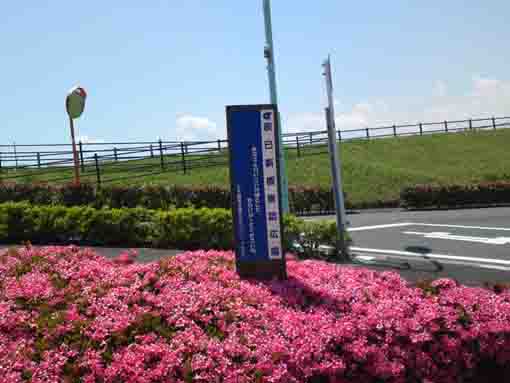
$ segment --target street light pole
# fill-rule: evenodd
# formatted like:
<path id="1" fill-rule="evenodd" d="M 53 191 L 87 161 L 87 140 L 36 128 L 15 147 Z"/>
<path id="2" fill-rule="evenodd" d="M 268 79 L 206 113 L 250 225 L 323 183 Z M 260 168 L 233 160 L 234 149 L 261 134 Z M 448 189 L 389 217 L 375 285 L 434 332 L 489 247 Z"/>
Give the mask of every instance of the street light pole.
<path id="1" fill-rule="evenodd" d="M 345 238 L 346 220 L 345 205 L 342 185 L 341 168 L 341 161 L 337 144 L 337 136 L 335 120 L 332 74 L 330 56 L 323 64 L 328 100 L 328 106 L 326 109 L 326 116 L 328 132 L 329 151 L 330 153 L 332 177 L 335 202 L 337 229 L 337 249 L 341 252 L 341 256 L 348 259 L 349 256 Z"/>
<path id="2" fill-rule="evenodd" d="M 267 68 L 269 84 L 271 104 L 278 106 L 277 88 L 275 64 L 273 39 L 272 32 L 272 25 L 270 0 L 263 0 L 264 15 L 265 23 L 265 29 L 266 45 L 264 51 L 264 55 L 267 61 Z M 288 181 L 285 160 L 285 153 L 282 136 L 282 123 L 281 114 L 278 107 L 279 144 L 280 148 L 280 156 L 279 160 L 281 169 L 279 182 L 281 191 L 282 201 L 282 213 L 289 213 Z"/>
<path id="3" fill-rule="evenodd" d="M 70 128 L 71 134 L 72 146 L 74 165 L 74 181 L 75 185 L 80 186 L 80 181 L 79 162 L 75 139 L 74 119 L 79 118 L 83 112 L 87 95 L 86 91 L 81 87 L 75 85 L 68 93 L 66 100 L 66 110 L 69 117 Z"/>
<path id="4" fill-rule="evenodd" d="M 78 155 L 75 138 L 75 133 L 73 117 L 69 116 L 70 127 L 72 144 L 73 157 L 74 167 L 74 181 L 76 186 L 80 186 L 80 179 L 79 162 Z"/>

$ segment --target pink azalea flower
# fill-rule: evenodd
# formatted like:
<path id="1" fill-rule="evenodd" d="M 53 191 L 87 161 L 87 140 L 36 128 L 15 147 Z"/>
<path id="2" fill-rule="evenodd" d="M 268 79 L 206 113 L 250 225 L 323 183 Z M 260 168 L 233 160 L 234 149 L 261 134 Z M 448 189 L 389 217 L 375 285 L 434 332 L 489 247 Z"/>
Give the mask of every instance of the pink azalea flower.
<path id="1" fill-rule="evenodd" d="M 497 294 L 485 289 L 465 287 L 445 278 L 431 283 L 434 293 L 428 294 L 410 285 L 397 274 L 328 264 L 323 262 L 288 259 L 288 281 L 263 283 L 241 280 L 236 276 L 233 252 L 201 251 L 189 252 L 151 264 L 136 264 L 133 253 L 124 253 L 113 262 L 99 256 L 91 250 L 74 247 L 50 247 L 41 249 L 25 248 L 14 254 L 2 254 L 0 262 L 0 382 L 153 382 L 265 382 L 292 383 L 317 381 L 335 383 L 384 381 L 388 383 L 421 382 L 460 382 L 474 374 L 482 361 L 508 367 L 510 360 L 510 294 L 504 291 Z"/>

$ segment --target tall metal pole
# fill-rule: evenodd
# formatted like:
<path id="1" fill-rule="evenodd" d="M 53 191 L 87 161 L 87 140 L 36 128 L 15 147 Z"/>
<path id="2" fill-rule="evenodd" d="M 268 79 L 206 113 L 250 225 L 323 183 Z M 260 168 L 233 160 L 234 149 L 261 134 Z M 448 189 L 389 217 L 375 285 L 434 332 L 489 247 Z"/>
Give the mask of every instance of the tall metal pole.
<path id="1" fill-rule="evenodd" d="M 330 56 L 323 64 L 324 70 L 324 74 L 326 81 L 326 86 L 328 97 L 328 106 L 326 109 L 326 116 L 328 131 L 329 150 L 331 161 L 331 166 L 335 203 L 338 238 L 337 239 L 337 247 L 340 251 L 343 257 L 348 258 L 348 251 L 345 239 L 346 220 L 344 196 L 342 188 L 341 165 L 341 161 L 337 144 L 333 90 L 332 76 Z"/>
<path id="2" fill-rule="evenodd" d="M 69 116 L 72 145 L 73 154 L 74 166 L 74 176 L 75 174 L 74 181 L 75 185 L 80 185 L 80 177 L 79 162 L 75 139 L 75 134 L 73 117 Z"/>
<path id="3" fill-rule="evenodd" d="M 278 105 L 277 89 L 275 63 L 274 50 L 272 31 L 271 6 L 269 0 L 264 0 L 263 2 L 265 25 L 266 46 L 265 47 L 264 54 L 267 61 L 267 68 L 269 84 L 271 104 Z M 282 133 L 283 129 L 281 115 L 278 108 L 278 113 L 279 135 L 278 139 L 280 148 L 280 169 L 281 169 L 279 182 L 282 196 L 282 213 L 289 213 L 288 181 L 285 160 L 285 152 L 283 144 Z"/>

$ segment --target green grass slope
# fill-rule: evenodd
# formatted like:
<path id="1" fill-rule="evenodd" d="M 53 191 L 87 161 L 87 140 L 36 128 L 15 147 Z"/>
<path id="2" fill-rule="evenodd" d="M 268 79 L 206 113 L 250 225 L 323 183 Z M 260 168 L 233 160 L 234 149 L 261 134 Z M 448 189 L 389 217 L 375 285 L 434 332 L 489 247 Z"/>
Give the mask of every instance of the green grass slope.
<path id="1" fill-rule="evenodd" d="M 398 198 L 400 191 L 404 186 L 425 183 L 447 184 L 452 183 L 468 183 L 510 179 L 510 128 L 496 131 L 443 134 L 382 139 L 369 141 L 351 141 L 342 143 L 341 147 L 344 187 L 351 201 L 356 203 Z M 179 172 L 169 172 L 143 177 L 144 172 L 158 171 L 157 166 L 152 169 L 138 167 L 152 163 L 159 164 L 159 158 L 129 163 L 109 164 L 103 170 L 102 179 L 107 180 L 122 177 L 117 183 L 130 184 L 148 184 L 219 185 L 229 187 L 229 172 L 227 166 L 193 169 L 186 174 Z M 305 155 L 317 152 L 318 148 L 302 148 L 302 156 L 298 158 L 295 150 L 288 150 L 286 154 L 290 185 L 329 185 L 331 181 L 328 154 Z M 59 174 L 43 175 L 31 174 L 17 180 L 21 181 L 38 181 L 65 175 L 71 175 L 70 170 L 62 170 Z M 83 178 L 96 182 L 94 170 L 91 166 L 85 174 Z"/>

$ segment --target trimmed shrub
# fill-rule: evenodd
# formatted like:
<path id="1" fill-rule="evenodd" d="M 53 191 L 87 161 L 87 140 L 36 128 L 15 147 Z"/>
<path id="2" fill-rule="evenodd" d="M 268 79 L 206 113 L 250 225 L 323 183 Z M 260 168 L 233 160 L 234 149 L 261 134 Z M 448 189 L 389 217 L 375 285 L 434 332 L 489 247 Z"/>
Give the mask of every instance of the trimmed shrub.
<path id="1" fill-rule="evenodd" d="M 52 189 L 57 191 L 57 196 L 56 200 L 58 204 L 61 204 L 65 206 L 78 206 L 89 205 L 94 204 L 96 198 L 94 186 L 92 184 L 82 183 L 80 185 L 70 184 L 63 185 Z"/>
<path id="2" fill-rule="evenodd" d="M 230 209 L 182 208 L 170 210 L 153 210 L 142 208 L 104 209 L 95 209 L 91 207 L 37 206 L 24 202 L 0 204 L 0 241 L 14 243 L 29 241 L 35 244 L 80 243 L 98 245 L 148 246 L 186 250 L 205 249 L 232 249 L 234 245 L 232 217 Z M 306 222 L 293 216 L 285 216 L 284 221 L 284 248 L 289 252 L 300 248 L 304 257 L 315 257 L 319 245 L 336 246 L 336 224 L 332 222 Z"/>
<path id="3" fill-rule="evenodd" d="M 505 204 L 510 203 L 510 182 L 503 181 L 499 182 L 483 183 L 471 185 L 419 185 L 403 189 L 401 195 L 402 206 L 409 209 L 418 208 L 445 208 L 454 207 Z"/>
<path id="4" fill-rule="evenodd" d="M 49 205 L 55 203 L 57 200 L 57 189 L 46 184 L 42 183 L 27 184 L 11 183 L 0 183 L 0 202 L 29 202 L 35 204 Z"/>
<path id="5" fill-rule="evenodd" d="M 145 186 L 129 186 L 107 185 L 97 189 L 91 184 L 51 186 L 44 184 L 28 184 L 0 183 L 0 203 L 9 202 L 29 202 L 33 204 L 75 206 L 91 206 L 97 208 L 131 208 L 140 207 L 166 210 L 191 207 L 198 208 L 216 208 L 231 209 L 231 196 L 230 189 L 216 186 L 205 186 L 201 187 L 176 185 L 170 186 L 149 185 Z M 289 191 L 289 202 L 291 213 L 298 215 L 323 214 L 333 214 L 335 210 L 333 191 L 329 188 L 318 186 L 290 186 Z M 376 208 L 395 207 L 399 206 L 399 200 L 379 200 L 354 204 L 346 200 L 346 208 Z"/>
<path id="6" fill-rule="evenodd" d="M 223 249 L 231 249 L 233 246 L 233 233 L 231 211 L 224 209 L 209 209 L 203 208 L 199 209 L 187 208 L 183 208 L 170 211 L 162 211 L 157 213 L 155 219 L 155 229 L 156 227 L 155 242 L 156 246 L 183 249 L 198 249 L 202 248 Z"/>
<path id="7" fill-rule="evenodd" d="M 26 201 L 34 204 L 49 205 L 80 206 L 91 206 L 97 208 L 130 208 L 139 207 L 168 210 L 175 208 L 185 208 L 189 207 L 200 208 L 216 208 L 231 209 L 231 189 L 213 186 L 206 186 L 200 187 L 175 185 L 171 186 L 127 186 L 107 185 L 97 190 L 92 184 L 52 186 L 45 184 L 28 184 L 0 183 L 0 203 Z M 332 191 L 328 188 L 318 187 L 289 187 L 289 200 L 291 211 L 294 215 L 334 213 L 334 201 Z M 348 201 L 347 207 L 353 207 Z"/>
<path id="8" fill-rule="evenodd" d="M 96 204 L 98 207 L 121 208 L 133 208 L 143 205 L 143 198 L 144 192 L 142 188 L 138 187 L 109 186 L 107 187 L 103 187 L 96 192 Z"/>

